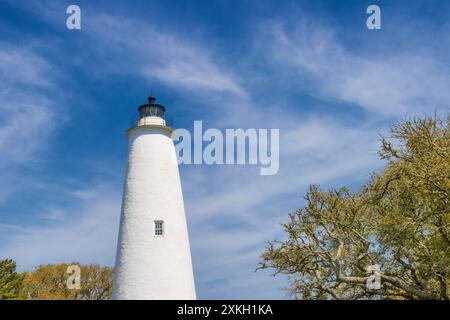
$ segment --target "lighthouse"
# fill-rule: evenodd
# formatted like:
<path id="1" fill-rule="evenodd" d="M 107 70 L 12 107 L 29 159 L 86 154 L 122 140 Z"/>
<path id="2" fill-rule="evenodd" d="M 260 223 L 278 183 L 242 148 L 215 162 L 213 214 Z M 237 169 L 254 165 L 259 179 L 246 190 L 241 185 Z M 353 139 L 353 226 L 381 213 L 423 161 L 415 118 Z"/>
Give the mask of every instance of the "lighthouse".
<path id="1" fill-rule="evenodd" d="M 129 141 L 128 150 L 128 161 L 123 193 L 113 289 L 113 299 L 131 299 L 136 300 L 159 299 L 163 300 L 196 299 L 194 280 L 185 212 L 180 178 L 174 145 L 172 138 L 173 129 L 166 124 L 165 115 L 165 107 L 156 103 L 155 97 L 150 96 L 147 104 L 139 106 L 139 119 L 126 133 Z"/>

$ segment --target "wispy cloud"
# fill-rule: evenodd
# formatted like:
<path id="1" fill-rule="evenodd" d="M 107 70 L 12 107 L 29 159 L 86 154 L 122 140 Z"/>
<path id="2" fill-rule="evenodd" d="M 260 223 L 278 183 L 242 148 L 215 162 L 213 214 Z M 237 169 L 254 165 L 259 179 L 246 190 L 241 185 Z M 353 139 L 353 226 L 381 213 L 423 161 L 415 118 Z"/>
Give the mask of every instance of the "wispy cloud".
<path id="1" fill-rule="evenodd" d="M 39 153 L 47 148 L 49 138 L 61 122 L 56 121 L 56 108 L 45 92 L 52 87 L 52 66 L 32 48 L 21 48 L 4 43 L 0 43 L 0 172 L 0 204 L 14 194 L 20 192 L 34 184 L 21 173 L 23 168 L 36 160 Z"/>
<path id="2" fill-rule="evenodd" d="M 111 185 L 105 185 L 96 185 L 89 190 L 83 189 L 76 193 L 80 195 L 76 205 L 68 206 L 58 206 L 51 204 L 39 210 L 37 217 L 51 220 L 44 223 L 32 223 L 25 225 L 15 225 L 0 223 L 0 257 L 13 257 L 21 270 L 29 270 L 40 264 L 80 261 L 84 263 L 100 263 L 113 266 L 117 236 L 121 195 L 118 190 L 111 189 Z M 84 197 L 88 193 L 89 197 Z"/>
<path id="3" fill-rule="evenodd" d="M 48 136 L 56 126 L 56 122 L 54 118 L 55 113 L 50 100 L 44 95 L 40 93 L 40 88 L 50 85 L 49 74 L 50 67 L 47 61 L 30 49 L 21 49 L 1 44 L 0 52 L 0 147 L 2 151 L 0 155 L 0 163 L 11 162 L 22 162 L 28 159 L 45 144 Z"/>
<path id="4" fill-rule="evenodd" d="M 205 44 L 188 41 L 172 34 L 159 30 L 152 24 L 129 19 L 124 17 L 99 14 L 93 22 L 87 26 L 87 32 L 97 44 L 101 51 L 108 56 L 108 60 L 112 59 L 119 63 L 114 66 L 115 71 L 139 74 L 151 81 L 159 81 L 177 89 L 190 91 L 201 90 L 204 94 L 210 92 L 227 92 L 240 97 L 245 97 L 247 93 L 230 69 L 217 63 L 214 59 L 215 53 L 207 48 Z M 127 60 L 116 59 L 123 56 L 127 56 Z M 130 58 L 134 63 L 129 63 Z"/>
<path id="5" fill-rule="evenodd" d="M 450 101 L 450 72 L 441 66 L 446 64 L 438 54 L 425 48 L 419 51 L 413 47 L 401 48 L 390 48 L 388 52 L 376 53 L 377 49 L 360 52 L 351 50 L 341 43 L 333 30 L 317 23 L 312 23 L 310 19 L 306 18 L 306 22 L 297 24 L 288 28 L 282 23 L 272 23 L 265 36 L 269 38 L 267 51 L 277 62 L 278 67 L 282 70 L 294 71 L 294 79 L 303 79 L 312 94 L 329 101 L 337 100 L 358 105 L 371 112 L 389 115 L 403 115 L 407 112 L 411 113 L 434 110 L 440 107 L 444 101 Z"/>

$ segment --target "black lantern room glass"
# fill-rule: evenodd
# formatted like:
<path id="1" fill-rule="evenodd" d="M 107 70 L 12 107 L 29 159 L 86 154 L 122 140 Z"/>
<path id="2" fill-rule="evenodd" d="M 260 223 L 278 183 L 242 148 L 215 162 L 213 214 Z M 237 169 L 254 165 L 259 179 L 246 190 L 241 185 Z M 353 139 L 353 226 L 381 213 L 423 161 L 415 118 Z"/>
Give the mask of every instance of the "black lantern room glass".
<path id="1" fill-rule="evenodd" d="M 143 105 L 138 108 L 139 114 L 139 118 L 147 117 L 150 116 L 154 116 L 159 117 L 164 119 L 164 117 L 165 107 L 161 105 L 156 103 L 156 98 L 152 96 L 151 95 L 148 99 L 148 104 Z"/>

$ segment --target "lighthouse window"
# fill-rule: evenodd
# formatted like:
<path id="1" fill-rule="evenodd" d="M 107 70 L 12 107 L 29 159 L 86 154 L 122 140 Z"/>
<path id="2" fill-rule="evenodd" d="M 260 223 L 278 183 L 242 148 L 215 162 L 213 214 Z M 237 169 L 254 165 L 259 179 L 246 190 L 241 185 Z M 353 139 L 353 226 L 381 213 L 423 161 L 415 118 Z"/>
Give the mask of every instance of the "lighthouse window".
<path id="1" fill-rule="evenodd" d="M 162 221 L 155 221 L 155 236 L 163 236 L 164 234 L 164 222 Z"/>

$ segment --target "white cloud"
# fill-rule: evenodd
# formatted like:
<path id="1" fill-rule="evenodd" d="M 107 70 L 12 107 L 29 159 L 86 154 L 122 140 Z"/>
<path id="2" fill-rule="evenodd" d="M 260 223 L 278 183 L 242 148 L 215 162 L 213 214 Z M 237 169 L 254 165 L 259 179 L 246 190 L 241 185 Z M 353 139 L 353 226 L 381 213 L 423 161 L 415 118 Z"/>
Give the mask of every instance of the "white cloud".
<path id="1" fill-rule="evenodd" d="M 430 50 L 424 49 L 419 51 L 413 48 L 395 48 L 381 54 L 377 54 L 371 51 L 362 53 L 346 48 L 336 37 L 333 31 L 320 25 L 312 23 L 302 23 L 289 30 L 282 24 L 273 24 L 267 30 L 270 38 L 268 52 L 277 62 L 278 67 L 295 71 L 297 79 L 308 79 L 304 81 L 310 89 L 312 94 L 331 101 L 337 99 L 344 102 L 356 104 L 371 112 L 389 115 L 401 115 L 423 111 L 431 112 L 450 101 L 450 74 L 448 69 L 441 67 L 447 63 L 439 59 L 439 55 Z"/>
<path id="2" fill-rule="evenodd" d="M 21 84 L 37 86 L 44 86 L 49 84 L 46 74 L 50 69 L 50 67 L 46 60 L 37 55 L 29 49 L 11 47 L 3 43 L 2 42 L 0 53 L 0 77 L 2 81 L 2 86 Z"/>
<path id="3" fill-rule="evenodd" d="M 141 75 L 151 82 L 156 80 L 181 90 L 196 91 L 200 90 L 204 93 L 230 93 L 239 97 L 246 97 L 247 93 L 232 73 L 223 66 L 219 65 L 214 59 L 214 52 L 208 50 L 206 45 L 193 42 L 159 30 L 151 24 L 128 19 L 124 17 L 112 16 L 104 14 L 98 14 L 92 24 L 87 26 L 87 32 L 97 44 L 98 53 L 108 55 L 108 61 L 115 60 L 114 66 L 108 66 L 116 72 L 127 72 Z M 123 60 L 124 55 L 127 59 Z"/>
<path id="4" fill-rule="evenodd" d="M 95 77 L 106 70 L 121 74 L 139 75 L 148 80 L 149 84 L 159 81 L 179 90 L 187 90 L 191 92 L 202 91 L 202 95 L 209 93 L 226 93 L 245 98 L 248 94 L 231 70 L 229 64 L 221 64 L 218 60 L 220 53 L 213 50 L 211 43 L 194 41 L 159 28 L 155 20 L 145 21 L 141 19 L 130 18 L 125 14 L 110 14 L 102 8 L 85 5 L 82 8 L 82 26 L 82 33 L 90 38 L 91 44 L 83 49 L 95 50 L 95 58 L 90 61 L 84 61 L 83 65 L 94 70 L 91 76 Z M 61 15 L 65 13 L 66 5 L 52 1 L 46 1 L 31 3 L 25 5 L 11 1 L 11 4 L 21 10 L 27 10 L 33 15 L 54 26 L 64 28 L 66 24 L 61 24 Z"/>
<path id="5" fill-rule="evenodd" d="M 0 42 L 0 172 L 0 203 L 6 201 L 9 197 L 22 191 L 35 183 L 23 175 L 22 166 L 26 166 L 38 159 L 38 154 L 47 148 L 49 138 L 62 120 L 56 121 L 56 110 L 52 101 L 48 99 L 45 91 L 53 87 L 53 79 L 51 65 L 31 48 L 19 48 Z"/>
<path id="6" fill-rule="evenodd" d="M 46 209 L 41 209 L 34 222 L 24 225 L 13 225 L 0 223 L 0 258 L 5 257 L 13 258 L 21 270 L 29 270 L 40 264 L 80 261 L 82 263 L 99 263 L 112 266 L 114 262 L 120 213 L 120 203 L 121 197 L 120 192 L 111 188 L 109 184 L 95 186 L 89 190 L 90 197 L 80 199 L 77 205 L 73 206 L 66 205 L 62 206 L 49 205 Z M 50 219 L 51 224 L 47 221 L 36 222 L 40 216 L 45 219 Z M 82 194 L 88 190 L 80 190 Z"/>
<path id="7" fill-rule="evenodd" d="M 56 126 L 52 104 L 45 96 L 39 93 L 39 88 L 50 86 L 49 73 L 50 67 L 46 61 L 30 49 L 20 49 L 2 45 L 0 51 L 0 164 L 15 162 L 22 162 L 28 160 L 45 145 L 48 136 Z"/>

